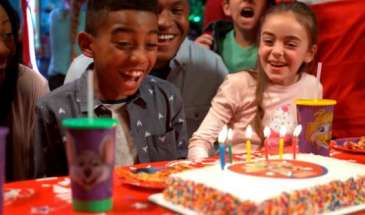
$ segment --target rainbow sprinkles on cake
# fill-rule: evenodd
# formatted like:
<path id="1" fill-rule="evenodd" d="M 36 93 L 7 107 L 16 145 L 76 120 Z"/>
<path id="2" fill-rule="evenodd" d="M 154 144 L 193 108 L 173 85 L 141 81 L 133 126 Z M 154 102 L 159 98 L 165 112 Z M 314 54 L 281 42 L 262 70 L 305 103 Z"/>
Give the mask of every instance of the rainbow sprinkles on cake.
<path id="1" fill-rule="evenodd" d="M 223 172 L 219 165 L 209 166 L 172 175 L 168 178 L 167 186 L 163 193 L 164 201 L 189 209 L 200 214 L 317 214 L 337 210 L 341 208 L 365 203 L 365 166 L 341 160 L 310 154 L 298 154 L 297 160 L 291 160 L 291 155 L 284 155 L 284 160 L 270 160 L 268 164 L 265 160 L 228 164 Z"/>

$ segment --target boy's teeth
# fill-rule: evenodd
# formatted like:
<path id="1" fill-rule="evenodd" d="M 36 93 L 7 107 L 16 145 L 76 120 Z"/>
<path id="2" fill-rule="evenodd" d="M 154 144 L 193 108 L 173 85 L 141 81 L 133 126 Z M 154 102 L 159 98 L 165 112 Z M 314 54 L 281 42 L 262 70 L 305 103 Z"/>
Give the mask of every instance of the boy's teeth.
<path id="1" fill-rule="evenodd" d="M 138 77 L 142 75 L 140 74 L 143 72 L 137 71 L 133 71 L 131 72 L 127 72 L 126 75 L 134 77 Z"/>
<path id="2" fill-rule="evenodd" d="M 159 35 L 159 39 L 162 40 L 172 40 L 174 37 L 174 35 Z"/>

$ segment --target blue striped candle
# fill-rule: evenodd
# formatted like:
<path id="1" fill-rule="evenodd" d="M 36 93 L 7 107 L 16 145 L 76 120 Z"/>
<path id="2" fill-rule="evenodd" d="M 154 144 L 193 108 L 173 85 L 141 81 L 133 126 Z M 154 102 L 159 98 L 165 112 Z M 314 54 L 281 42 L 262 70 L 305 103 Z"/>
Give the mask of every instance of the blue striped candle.
<path id="1" fill-rule="evenodd" d="M 225 164 L 225 144 L 219 144 L 219 149 L 220 159 L 221 169 L 224 170 Z"/>
<path id="2" fill-rule="evenodd" d="M 226 124 L 222 129 L 218 136 L 219 150 L 219 155 L 221 167 L 222 170 L 224 170 L 225 164 L 225 144 L 227 140 L 227 136 L 228 130 Z"/>

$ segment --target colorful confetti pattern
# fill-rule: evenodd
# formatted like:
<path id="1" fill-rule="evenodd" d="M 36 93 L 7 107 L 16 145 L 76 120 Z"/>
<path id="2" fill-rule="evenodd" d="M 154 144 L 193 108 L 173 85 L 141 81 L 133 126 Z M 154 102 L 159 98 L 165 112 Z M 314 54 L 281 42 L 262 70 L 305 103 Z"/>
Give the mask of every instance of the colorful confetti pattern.
<path id="1" fill-rule="evenodd" d="M 215 215 L 232 214 L 238 215 L 263 214 L 316 214 L 336 210 L 343 207 L 356 205 L 365 203 L 365 176 L 355 178 L 351 178 L 345 181 L 334 181 L 328 184 L 316 186 L 308 189 L 299 190 L 291 193 L 283 193 L 279 196 L 275 198 L 267 200 L 258 205 L 249 200 L 243 201 L 229 194 L 218 191 L 212 188 L 207 187 L 202 184 L 180 179 L 176 177 L 170 177 L 167 182 L 168 186 L 163 193 L 165 199 L 174 203 L 204 214 L 211 214 Z"/>

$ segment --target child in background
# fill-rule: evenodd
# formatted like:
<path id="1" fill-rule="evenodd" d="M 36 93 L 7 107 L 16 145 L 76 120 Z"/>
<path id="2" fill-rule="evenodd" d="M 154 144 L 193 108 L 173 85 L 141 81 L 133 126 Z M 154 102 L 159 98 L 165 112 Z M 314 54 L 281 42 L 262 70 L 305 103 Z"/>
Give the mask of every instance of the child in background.
<path id="1" fill-rule="evenodd" d="M 50 45 L 51 57 L 49 66 L 48 71 L 48 77 L 50 89 L 53 90 L 57 88 L 63 84 L 67 70 L 74 56 L 79 54 L 80 50 L 77 48 L 76 39 L 77 33 L 83 31 L 85 26 L 85 11 L 81 9 L 82 1 L 80 0 L 71 2 L 70 0 L 64 0 L 63 6 L 60 8 L 55 8 L 50 14 L 49 22 L 50 26 Z M 78 12 L 78 15 L 74 18 L 72 14 L 73 11 Z M 78 5 L 78 8 L 71 8 L 71 4 L 72 2 L 74 6 Z M 77 2 L 79 4 L 74 4 Z"/>
<path id="2" fill-rule="evenodd" d="M 264 126 L 269 126 L 273 133 L 279 133 L 278 128 L 284 124 L 291 134 L 296 124 L 296 109 L 295 100 L 299 98 L 321 98 L 322 92 L 322 87 L 315 77 L 306 73 L 314 57 L 316 51 L 317 31 L 315 15 L 305 4 L 298 2 L 287 4 L 281 4 L 269 9 L 263 18 L 259 34 L 258 66 L 255 73 L 243 72 L 228 75 L 212 102 L 210 110 L 199 128 L 194 134 L 190 141 L 188 154 L 188 158 L 192 160 L 198 160 L 209 156 L 209 152 L 213 149 L 213 145 L 222 127 L 226 124 L 233 129 L 233 152 L 239 153 L 244 151 L 245 131 L 249 124 L 255 129 L 252 139 L 257 148 L 262 142 L 263 136 L 262 132 Z"/>
<path id="3" fill-rule="evenodd" d="M 81 32 L 78 37 L 79 46 L 85 56 L 92 58 L 94 62 L 87 67 L 80 78 L 55 90 L 41 99 L 37 106 L 38 116 L 38 141 L 35 146 L 36 158 L 36 177 L 62 175 L 67 175 L 67 168 L 66 155 L 64 146 L 65 132 L 61 125 L 62 118 L 87 117 L 87 78 L 91 75 L 94 83 L 94 114 L 98 117 L 110 117 L 117 118 L 120 123 L 116 128 L 115 159 L 116 166 L 131 165 L 137 163 L 186 158 L 187 152 L 187 138 L 185 117 L 182 100 L 175 87 L 166 81 L 148 75 L 154 66 L 157 58 L 158 45 L 158 0 L 102 0 L 89 0 L 87 7 L 86 27 L 85 32 Z"/>
<path id="4" fill-rule="evenodd" d="M 273 4 L 272 1 L 264 0 L 249 1 L 247 0 L 224 0 L 223 6 L 223 10 L 226 15 L 232 18 L 233 22 L 221 20 L 210 25 L 206 31 L 212 31 L 212 35 L 208 34 L 203 34 L 194 41 L 205 47 L 211 48 L 221 56 L 230 73 L 236 72 L 244 70 L 253 69 L 256 67 L 257 53 L 257 48 L 256 43 L 258 22 L 265 9 L 270 5 Z"/>

